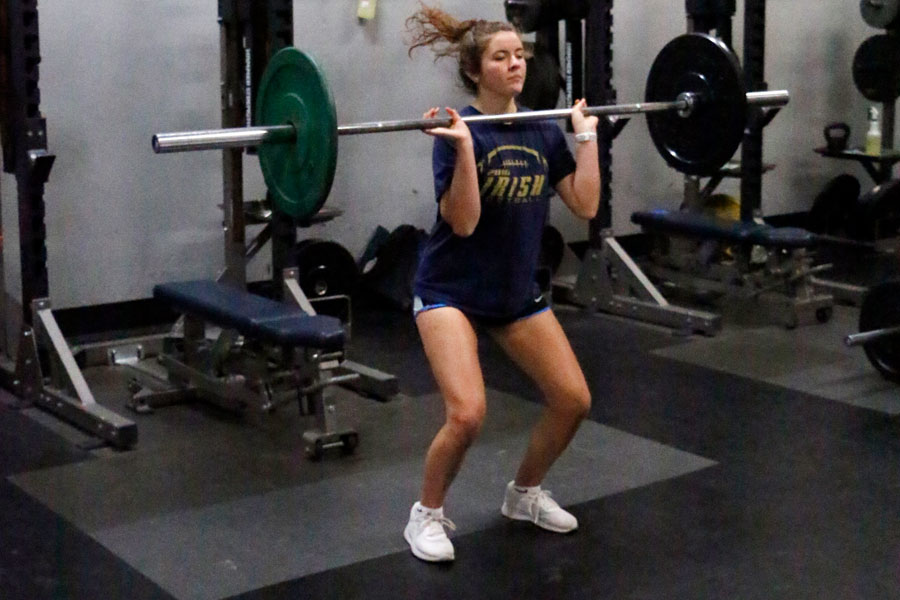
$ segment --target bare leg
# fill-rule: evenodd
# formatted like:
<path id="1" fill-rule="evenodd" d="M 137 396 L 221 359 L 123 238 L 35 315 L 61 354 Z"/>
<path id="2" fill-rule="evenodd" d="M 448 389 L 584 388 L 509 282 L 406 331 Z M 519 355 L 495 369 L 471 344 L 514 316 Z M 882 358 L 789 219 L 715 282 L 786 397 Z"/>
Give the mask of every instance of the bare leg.
<path id="1" fill-rule="evenodd" d="M 477 353 L 477 336 L 468 318 L 455 308 L 443 307 L 422 312 L 417 316 L 416 321 L 426 354 L 444 400 L 446 415 L 445 422 L 433 440 L 426 456 L 421 505 L 430 508 L 441 508 L 448 488 L 458 472 L 468 448 L 477 436 L 483 422 L 486 407 L 484 384 Z"/>
<path id="2" fill-rule="evenodd" d="M 564 332 L 552 311 L 548 310 L 492 331 L 495 338 L 508 354 L 537 384 L 545 396 L 546 404 L 541 417 L 533 430 L 529 445 L 515 478 L 516 486 L 538 486 L 552 465 L 568 445 L 590 408 L 591 398 L 584 376 Z"/>

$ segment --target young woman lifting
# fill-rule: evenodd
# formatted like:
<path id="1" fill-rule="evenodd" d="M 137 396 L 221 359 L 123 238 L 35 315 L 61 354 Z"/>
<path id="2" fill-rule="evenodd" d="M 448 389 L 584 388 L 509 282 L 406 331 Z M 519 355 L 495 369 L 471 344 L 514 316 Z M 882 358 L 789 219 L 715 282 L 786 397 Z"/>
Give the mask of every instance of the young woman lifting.
<path id="1" fill-rule="evenodd" d="M 597 118 L 583 115 L 584 100 L 574 103 L 571 119 L 577 139 L 574 159 L 560 127 L 553 121 L 466 124 L 460 116 L 511 113 L 526 110 L 514 101 L 522 90 L 526 73 L 525 51 L 520 37 L 512 24 L 479 20 L 459 21 L 443 11 L 423 5 L 406 23 L 413 37 L 410 48 L 429 47 L 438 55 L 457 57 L 461 82 L 476 96 L 471 105 L 459 111 L 447 108 L 453 124 L 425 132 L 435 137 L 433 156 L 434 184 L 439 206 L 437 220 L 428 238 L 414 282 L 414 308 L 416 324 L 445 405 L 446 419 L 427 451 L 421 497 L 413 506 L 404 534 L 415 557 L 428 561 L 453 560 L 455 551 L 444 528 L 454 526 L 443 514 L 444 498 L 482 424 L 486 409 L 485 388 L 477 351 L 477 329 L 487 330 L 517 365 L 537 384 L 547 401 L 514 479 L 508 483 L 500 512 L 509 518 L 529 521 L 554 532 L 570 532 L 579 526 L 575 517 L 560 507 L 540 485 L 549 469 L 569 443 L 590 408 L 591 397 L 580 366 L 557 319 L 535 283 L 535 272 L 551 197 L 554 189 L 574 214 L 587 220 L 595 215 L 599 207 L 600 181 L 596 136 Z M 436 117 L 437 107 L 426 111 L 424 118 Z"/>

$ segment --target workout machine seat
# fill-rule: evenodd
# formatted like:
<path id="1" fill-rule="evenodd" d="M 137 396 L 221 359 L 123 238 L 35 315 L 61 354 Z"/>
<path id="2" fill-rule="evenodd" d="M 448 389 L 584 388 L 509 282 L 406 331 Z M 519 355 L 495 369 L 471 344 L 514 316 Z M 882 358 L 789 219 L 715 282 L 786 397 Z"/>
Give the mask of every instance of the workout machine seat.
<path id="1" fill-rule="evenodd" d="M 329 351 L 342 350 L 345 340 L 345 331 L 339 319 L 329 316 L 306 314 L 299 306 L 292 306 L 210 280 L 188 281 L 164 283 L 155 286 L 153 292 L 155 298 L 168 302 L 177 310 L 197 315 L 216 324 L 263 341 L 280 345 L 309 347 Z"/>
<path id="2" fill-rule="evenodd" d="M 816 244 L 816 235 L 804 229 L 789 227 L 779 228 L 769 225 L 750 222 L 724 220 L 699 214 L 682 211 L 672 211 L 664 209 L 655 209 L 648 211 L 639 211 L 632 214 L 631 221 L 646 229 L 703 238 L 720 240 L 738 244 L 748 244 L 771 248 L 809 248 Z"/>

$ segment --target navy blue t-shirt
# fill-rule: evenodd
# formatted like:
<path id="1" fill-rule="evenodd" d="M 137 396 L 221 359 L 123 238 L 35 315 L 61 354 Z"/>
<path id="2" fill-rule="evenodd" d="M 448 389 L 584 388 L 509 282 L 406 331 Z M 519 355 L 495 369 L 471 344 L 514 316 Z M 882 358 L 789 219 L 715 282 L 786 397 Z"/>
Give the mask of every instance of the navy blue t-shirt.
<path id="1" fill-rule="evenodd" d="M 562 178 L 575 171 L 575 162 L 557 122 L 547 120 L 517 123 L 470 123 L 481 198 L 481 215 L 474 232 L 468 237 L 457 236 L 439 214 L 427 240 L 414 282 L 414 293 L 431 303 L 448 303 L 474 316 L 503 318 L 517 314 L 527 307 L 539 293 L 535 278 L 543 229 L 546 224 L 553 188 Z M 435 195 L 438 201 L 450 187 L 456 158 L 455 145 L 442 138 L 436 138 L 433 151 Z M 474 107 L 469 106 L 459 112 L 461 116 L 481 114 Z"/>

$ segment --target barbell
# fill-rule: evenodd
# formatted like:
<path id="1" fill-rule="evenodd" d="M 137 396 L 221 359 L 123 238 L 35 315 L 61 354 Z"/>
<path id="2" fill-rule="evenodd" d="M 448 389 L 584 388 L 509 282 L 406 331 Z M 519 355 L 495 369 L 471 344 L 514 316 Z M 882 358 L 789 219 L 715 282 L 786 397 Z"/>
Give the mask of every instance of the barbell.
<path id="1" fill-rule="evenodd" d="M 294 47 L 287 47 L 274 54 L 261 78 L 257 98 L 255 127 L 160 133 L 151 138 L 155 153 L 257 147 L 261 168 L 274 208 L 302 221 L 314 216 L 325 203 L 333 181 L 337 160 L 337 136 L 425 129 L 450 125 L 450 118 L 380 121 L 338 126 L 333 97 L 324 74 L 311 56 Z M 644 102 L 586 107 L 585 114 L 607 117 L 646 113 L 652 140 L 668 165 L 688 175 L 713 175 L 731 159 L 743 138 L 748 106 L 781 107 L 790 100 L 786 90 L 747 93 L 738 59 L 721 40 L 705 34 L 693 33 L 674 38 L 657 55 L 648 74 Z M 462 117 L 466 123 L 511 123 L 570 118 L 571 108 Z"/>

